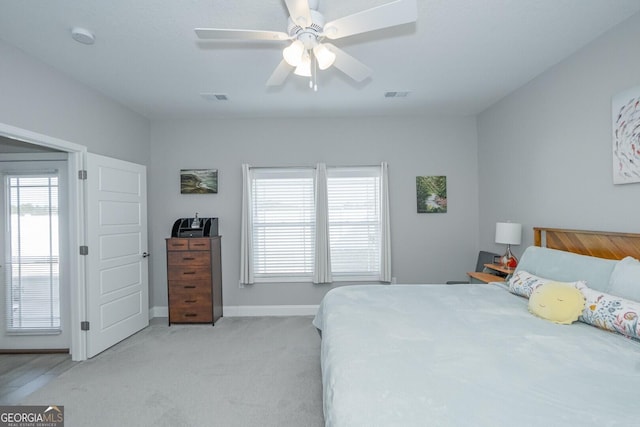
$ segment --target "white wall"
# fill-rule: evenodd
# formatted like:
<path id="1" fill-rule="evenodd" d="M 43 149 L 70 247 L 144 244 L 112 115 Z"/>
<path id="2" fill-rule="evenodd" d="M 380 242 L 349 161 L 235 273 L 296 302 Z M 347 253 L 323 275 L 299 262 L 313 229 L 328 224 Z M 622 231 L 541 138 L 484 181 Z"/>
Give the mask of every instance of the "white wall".
<path id="1" fill-rule="evenodd" d="M 317 305 L 330 286 L 306 284 L 260 284 L 239 288 L 239 246 L 241 199 L 241 164 L 245 162 L 255 166 L 313 165 L 319 161 L 332 165 L 371 165 L 385 161 L 389 162 L 393 267 L 393 274 L 399 283 L 435 283 L 453 279 L 465 279 L 464 272 L 474 266 L 477 253 L 477 147 L 475 118 L 444 117 L 436 118 L 393 118 L 374 117 L 362 118 L 273 119 L 166 121 L 152 123 L 151 132 L 152 149 L 149 173 L 149 203 L 153 299 L 152 304 L 157 307 L 167 306 L 166 281 L 165 238 L 169 236 L 172 224 L 177 218 L 193 216 L 196 211 L 202 217 L 219 217 L 222 248 L 224 306 L 260 305 Z M 448 214 L 416 214 L 415 178 L 422 175 L 446 175 L 448 180 Z M 187 168 L 218 168 L 219 193 L 212 195 L 180 195 L 178 170 Z"/>
<path id="2" fill-rule="evenodd" d="M 611 97 L 622 90 L 640 85 L 640 13 L 636 15 L 490 108 L 478 116 L 479 173 L 480 179 L 480 247 L 504 252 L 504 247 L 494 244 L 495 222 L 508 219 L 523 223 L 523 245 L 515 250 L 518 254 L 533 241 L 532 227 L 537 226 L 628 232 L 640 232 L 640 184 L 612 185 Z"/>
<path id="3" fill-rule="evenodd" d="M 87 147 L 88 151 L 146 165 L 149 158 L 149 120 L 76 81 L 65 76 L 49 66 L 26 55 L 17 49 L 0 41 L 0 122 L 9 125 L 61 139 Z"/>
<path id="4" fill-rule="evenodd" d="M 0 41 L 0 123 L 62 140 L 87 147 L 88 151 L 146 165 L 149 160 L 149 120 L 74 80 L 69 78 L 43 63 L 27 56 L 20 51 Z M 81 333 L 72 328 L 73 334 L 71 349 L 74 360 L 84 354 L 84 349 L 81 343 Z M 11 152 L 24 151 L 15 144 L 9 143 Z M 72 305 L 78 304 L 72 295 Z M 76 316 L 75 321 L 84 320 Z"/>

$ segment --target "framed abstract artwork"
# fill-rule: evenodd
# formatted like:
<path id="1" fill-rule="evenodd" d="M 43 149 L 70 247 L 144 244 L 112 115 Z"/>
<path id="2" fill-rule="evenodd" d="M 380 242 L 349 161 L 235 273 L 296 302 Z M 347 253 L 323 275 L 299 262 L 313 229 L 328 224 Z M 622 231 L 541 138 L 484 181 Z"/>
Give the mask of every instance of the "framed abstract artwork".
<path id="1" fill-rule="evenodd" d="M 612 100 L 612 116 L 613 132 L 612 136 L 613 142 L 613 184 L 623 184 L 640 182 L 640 86 L 616 94 Z"/>
<path id="2" fill-rule="evenodd" d="M 447 213 L 447 189 L 446 176 L 417 176 L 416 181 L 417 207 L 417 213 Z"/>
<path id="3" fill-rule="evenodd" d="M 217 169 L 180 169 L 180 182 L 181 194 L 210 194 L 218 192 L 218 173 Z"/>

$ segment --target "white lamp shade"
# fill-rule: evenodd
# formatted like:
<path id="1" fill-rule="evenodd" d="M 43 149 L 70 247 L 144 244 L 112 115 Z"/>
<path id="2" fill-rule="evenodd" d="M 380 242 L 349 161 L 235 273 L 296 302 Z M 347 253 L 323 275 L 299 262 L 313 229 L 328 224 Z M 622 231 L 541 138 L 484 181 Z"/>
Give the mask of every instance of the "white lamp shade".
<path id="1" fill-rule="evenodd" d="M 302 60 L 294 71 L 295 75 L 307 77 L 311 77 L 311 60 L 309 55 L 305 54 L 302 58 Z"/>
<path id="2" fill-rule="evenodd" d="M 323 44 L 318 44 L 313 48 L 314 54 L 318 62 L 318 66 L 320 70 L 324 70 L 330 67 L 334 62 L 336 58 L 336 54 L 334 53 L 328 48 Z"/>
<path id="3" fill-rule="evenodd" d="M 283 57 L 288 64 L 292 66 L 297 67 L 301 63 L 303 55 L 304 50 L 304 44 L 299 40 L 295 40 L 292 44 L 283 50 Z"/>
<path id="4" fill-rule="evenodd" d="M 522 226 L 521 224 L 508 222 L 500 222 L 496 224 L 495 242 L 500 244 L 521 245 Z"/>

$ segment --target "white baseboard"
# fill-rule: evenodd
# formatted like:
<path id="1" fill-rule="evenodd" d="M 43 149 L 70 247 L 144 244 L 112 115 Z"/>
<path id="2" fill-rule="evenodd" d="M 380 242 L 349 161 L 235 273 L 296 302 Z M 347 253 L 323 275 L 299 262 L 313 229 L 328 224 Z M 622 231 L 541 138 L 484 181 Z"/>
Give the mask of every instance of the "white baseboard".
<path id="1" fill-rule="evenodd" d="M 315 315 L 318 309 L 318 305 L 274 305 L 266 306 L 223 306 L 223 315 L 229 317 L 246 317 L 269 316 L 302 316 Z"/>
<path id="2" fill-rule="evenodd" d="M 168 316 L 168 307 L 166 306 L 153 306 L 149 311 L 149 317 L 150 319 L 158 317 L 162 317 L 167 318 Z"/>
<path id="3" fill-rule="evenodd" d="M 223 306 L 223 317 L 248 317 L 271 316 L 310 316 L 315 315 L 318 309 L 318 305 L 261 305 L 257 306 Z M 150 318 L 161 317 L 168 317 L 168 307 L 164 306 L 157 306 L 150 309 Z"/>

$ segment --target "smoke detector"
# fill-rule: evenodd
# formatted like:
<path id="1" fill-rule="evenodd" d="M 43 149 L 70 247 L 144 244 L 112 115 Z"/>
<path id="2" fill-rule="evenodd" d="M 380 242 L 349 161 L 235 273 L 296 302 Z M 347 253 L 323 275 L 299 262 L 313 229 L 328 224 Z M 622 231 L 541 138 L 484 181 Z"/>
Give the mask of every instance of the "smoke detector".
<path id="1" fill-rule="evenodd" d="M 74 40 L 80 43 L 87 45 L 91 45 L 95 43 L 95 38 L 94 34 L 90 31 L 84 28 L 74 27 L 71 31 L 71 35 Z"/>

